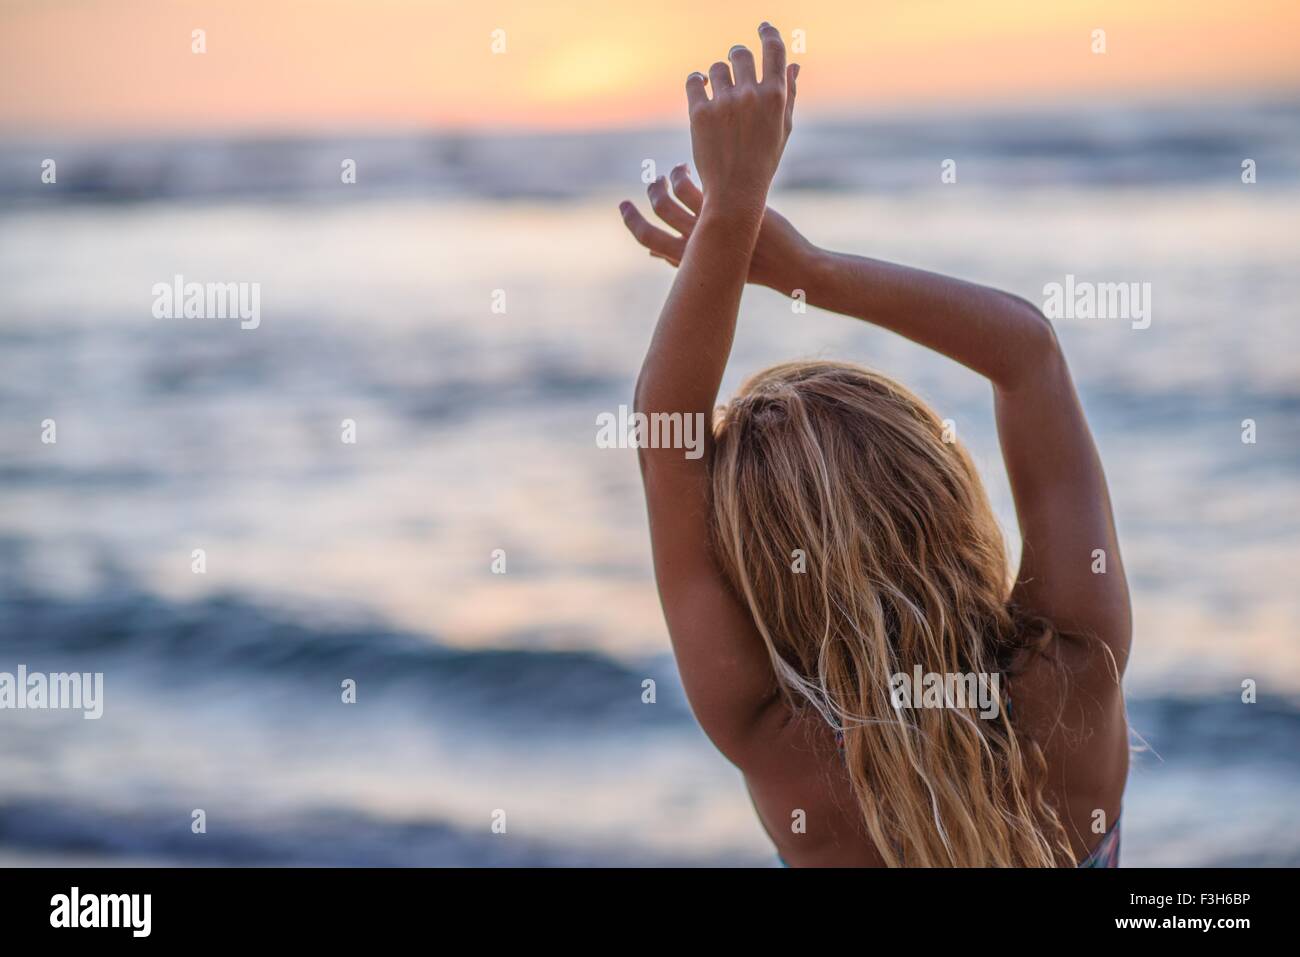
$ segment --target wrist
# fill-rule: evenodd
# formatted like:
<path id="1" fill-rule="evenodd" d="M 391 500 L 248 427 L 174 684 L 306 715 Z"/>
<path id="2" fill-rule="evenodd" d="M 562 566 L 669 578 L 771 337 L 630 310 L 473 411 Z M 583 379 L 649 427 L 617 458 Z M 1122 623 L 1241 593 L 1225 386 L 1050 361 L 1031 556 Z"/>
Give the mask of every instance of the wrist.
<path id="1" fill-rule="evenodd" d="M 792 297 L 801 292 L 805 301 L 812 302 L 815 290 L 819 290 L 823 284 L 823 277 L 828 267 L 828 253 L 800 236 L 798 242 L 786 252 L 776 273 L 766 285 L 785 296 Z"/>
<path id="2" fill-rule="evenodd" d="M 712 220 L 728 224 L 733 227 L 752 228 L 756 231 L 761 224 L 766 207 L 766 196 L 764 192 L 751 190 L 737 190 L 733 192 L 713 191 L 706 191 L 703 196 L 699 221 Z"/>

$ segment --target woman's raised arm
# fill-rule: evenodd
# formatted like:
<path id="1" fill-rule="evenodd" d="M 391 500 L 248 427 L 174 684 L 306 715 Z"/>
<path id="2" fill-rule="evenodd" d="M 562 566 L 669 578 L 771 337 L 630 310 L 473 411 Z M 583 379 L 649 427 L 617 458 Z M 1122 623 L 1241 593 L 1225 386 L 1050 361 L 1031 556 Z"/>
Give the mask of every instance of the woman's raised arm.
<path id="1" fill-rule="evenodd" d="M 710 537 L 709 476 L 712 412 L 732 344 L 739 303 L 766 203 L 766 194 L 787 139 L 793 98 L 787 89 L 784 46 L 776 29 L 765 23 L 760 29 L 765 73 L 760 81 L 752 53 L 742 46 L 732 47 L 728 62 L 714 63 L 707 82 L 696 72 L 687 79 L 693 154 L 704 188 L 697 221 L 646 354 L 636 389 L 635 410 L 653 422 L 688 416 L 705 440 L 704 455 L 691 457 L 683 448 L 641 447 L 639 452 L 648 510 L 657 585 L 685 689 L 698 720 L 723 753 L 743 767 L 754 733 L 776 699 L 776 683 L 765 649 L 746 609 L 733 597 L 713 556 Z M 633 208 L 626 202 L 620 208 L 631 227 Z"/>
<path id="2" fill-rule="evenodd" d="M 1051 325 L 1036 307 L 1020 298 L 990 288 L 923 271 L 855 256 L 820 252 L 813 256 L 805 283 L 809 302 L 830 310 L 857 316 L 941 353 L 986 376 L 993 385 L 999 439 L 1012 490 L 1023 543 L 1021 564 L 1013 597 L 1022 608 L 1050 619 L 1061 631 L 1092 635 L 1106 643 L 1122 672 L 1132 640 L 1129 592 L 1120 555 L 1105 475 L 1065 359 Z M 1108 666 L 1097 677 L 1109 676 Z"/>

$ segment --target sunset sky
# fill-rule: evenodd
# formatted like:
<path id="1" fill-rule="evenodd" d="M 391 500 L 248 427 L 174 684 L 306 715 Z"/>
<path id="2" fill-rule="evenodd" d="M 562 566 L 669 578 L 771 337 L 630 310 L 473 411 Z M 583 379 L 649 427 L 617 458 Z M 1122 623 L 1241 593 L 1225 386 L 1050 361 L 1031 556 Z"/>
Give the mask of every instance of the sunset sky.
<path id="1" fill-rule="evenodd" d="M 1246 0 L 1230 3 L 1189 0 L 967 0 L 765 0 L 761 2 L 660 0 L 656 2 L 495 0 L 0 0 L 0 128 L 15 132 L 125 132 L 377 128 L 440 126 L 483 128 L 641 125 L 675 118 L 681 108 L 684 75 L 722 57 L 732 42 L 754 43 L 757 21 L 770 18 L 788 37 L 798 28 L 807 36 L 800 90 L 807 112 L 840 112 L 977 100 L 1019 103 L 1057 98 L 1112 98 L 1300 90 L 1300 4 L 1292 0 Z M 205 29 L 207 53 L 191 53 L 191 30 Z M 1091 31 L 1105 29 L 1107 53 L 1091 52 Z M 492 53 L 492 33 L 505 30 L 506 52 Z"/>

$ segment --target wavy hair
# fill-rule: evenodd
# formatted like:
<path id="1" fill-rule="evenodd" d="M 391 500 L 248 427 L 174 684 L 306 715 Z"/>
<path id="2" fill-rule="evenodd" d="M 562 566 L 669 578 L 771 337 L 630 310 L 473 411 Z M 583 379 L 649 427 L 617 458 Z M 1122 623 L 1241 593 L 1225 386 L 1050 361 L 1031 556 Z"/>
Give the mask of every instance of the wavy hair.
<path id="1" fill-rule="evenodd" d="M 732 587 L 748 606 L 784 691 L 796 705 L 814 708 L 841 737 L 843 756 L 867 831 L 888 866 L 1056 866 L 1076 863 L 1060 819 L 1043 795 L 1046 761 L 1039 745 L 1015 727 L 1008 706 L 1006 677 L 1032 654 L 1047 653 L 1051 624 L 1023 616 L 1008 602 L 1012 581 L 1003 539 L 974 465 L 962 446 L 944 436 L 944 424 L 920 398 L 882 374 L 846 362 L 806 361 L 781 364 L 751 377 L 715 417 L 711 481 L 715 548 Z M 938 675 L 974 675 L 999 692 L 995 717 L 981 717 L 978 704 L 948 699 L 944 707 L 909 707 L 891 693 L 895 674 L 911 675 L 916 666 Z"/>

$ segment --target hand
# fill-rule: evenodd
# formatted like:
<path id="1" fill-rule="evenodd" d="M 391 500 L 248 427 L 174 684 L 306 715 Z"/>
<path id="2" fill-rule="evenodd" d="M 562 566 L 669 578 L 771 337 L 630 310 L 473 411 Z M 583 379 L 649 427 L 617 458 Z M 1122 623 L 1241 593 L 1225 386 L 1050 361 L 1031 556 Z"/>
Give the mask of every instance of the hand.
<path id="1" fill-rule="evenodd" d="M 785 46 L 777 29 L 765 22 L 758 27 L 763 49 L 763 79 L 758 80 L 753 54 L 741 44 L 732 47 L 728 55 L 730 63 L 719 61 L 711 66 L 708 78 L 696 71 L 687 78 L 686 85 L 694 161 L 703 188 L 704 205 L 732 212 L 749 212 L 758 217 L 765 205 L 767 192 L 790 134 L 798 66 L 786 66 Z M 712 98 L 706 94 L 706 83 L 712 84 Z"/>
<path id="2" fill-rule="evenodd" d="M 660 219 L 678 234 L 671 233 L 648 222 L 631 202 L 624 202 L 621 206 L 625 225 L 641 245 L 648 249 L 651 255 L 664 260 L 675 266 L 679 265 L 703 204 L 703 194 L 690 176 L 684 163 L 671 170 L 669 177 L 656 179 L 647 189 L 651 206 Z M 750 264 L 748 280 L 774 289 L 790 296 L 794 289 L 807 287 L 807 265 L 815 249 L 787 219 L 769 207 L 765 209 Z"/>

